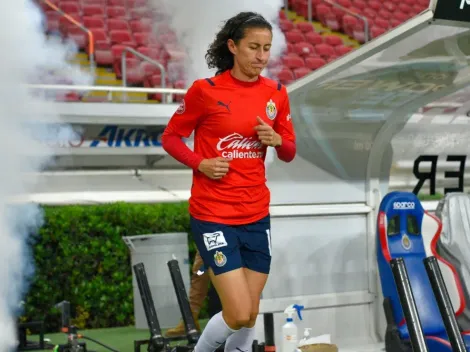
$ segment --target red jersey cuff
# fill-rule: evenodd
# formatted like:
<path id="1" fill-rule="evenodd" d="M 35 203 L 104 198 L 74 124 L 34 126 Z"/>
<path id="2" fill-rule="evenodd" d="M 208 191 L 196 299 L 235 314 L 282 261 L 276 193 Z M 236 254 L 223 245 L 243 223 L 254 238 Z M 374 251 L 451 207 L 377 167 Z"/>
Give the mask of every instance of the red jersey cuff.
<path id="1" fill-rule="evenodd" d="M 162 146 L 164 150 L 176 160 L 194 170 L 197 170 L 200 164 L 204 158 L 203 158 L 192 151 L 183 141 L 181 137 L 176 134 L 169 133 L 165 133 L 162 137 Z"/>
<path id="2" fill-rule="evenodd" d="M 285 162 L 289 162 L 293 160 L 295 156 L 296 152 L 296 146 L 295 142 L 288 140 L 283 140 L 281 146 L 276 147 L 277 154 L 279 159 Z"/>

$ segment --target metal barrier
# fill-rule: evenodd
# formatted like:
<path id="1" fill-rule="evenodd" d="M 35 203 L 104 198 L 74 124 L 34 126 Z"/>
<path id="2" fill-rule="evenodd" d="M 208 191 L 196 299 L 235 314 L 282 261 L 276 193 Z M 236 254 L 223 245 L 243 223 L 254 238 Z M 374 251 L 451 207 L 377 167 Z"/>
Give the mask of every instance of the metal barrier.
<path id="1" fill-rule="evenodd" d="M 364 22 L 364 33 L 365 31 L 364 41 L 367 42 L 370 40 L 369 26 L 367 18 L 364 17 L 330 0 L 322 0 L 325 2 L 333 6 L 342 10 L 352 16 L 355 17 Z"/>
<path id="2" fill-rule="evenodd" d="M 106 86 L 97 86 L 75 85 L 61 85 L 39 84 L 28 84 L 27 87 L 31 89 L 44 90 L 49 90 L 56 91 L 65 90 L 70 92 L 75 91 L 85 92 L 96 91 L 103 91 L 108 93 L 109 99 L 111 98 L 113 92 L 134 93 L 157 93 L 166 94 L 168 100 L 171 100 L 174 94 L 185 94 L 187 90 L 186 89 L 166 88 L 157 88 L 135 87 Z"/>
<path id="3" fill-rule="evenodd" d="M 367 43 L 370 39 L 369 28 L 368 19 L 344 7 L 333 1 L 329 0 L 323 0 L 323 2 L 340 9 L 352 16 L 357 18 L 363 22 L 364 22 L 364 27 L 365 35 L 364 39 Z M 312 2 L 311 0 L 307 0 L 308 2 L 308 21 L 312 23 L 313 17 L 313 13 Z"/>
<path id="4" fill-rule="evenodd" d="M 128 52 L 139 58 L 152 64 L 158 67 L 160 71 L 161 75 L 161 87 L 166 89 L 166 71 L 163 65 L 149 57 L 141 53 L 130 47 L 126 47 L 122 52 L 121 57 L 122 84 L 123 88 L 127 86 L 127 70 L 126 53 Z M 124 100 L 127 100 L 127 95 L 124 95 Z M 162 100 L 165 101 L 166 95 L 164 95 Z"/>
<path id="5" fill-rule="evenodd" d="M 95 63 L 95 59 L 94 55 L 95 51 L 94 46 L 94 37 L 92 32 L 72 17 L 63 11 L 48 0 L 43 0 L 45 4 L 65 18 L 70 22 L 86 33 L 87 33 L 89 40 L 89 51 L 90 69 L 92 74 L 94 74 L 96 65 Z"/>

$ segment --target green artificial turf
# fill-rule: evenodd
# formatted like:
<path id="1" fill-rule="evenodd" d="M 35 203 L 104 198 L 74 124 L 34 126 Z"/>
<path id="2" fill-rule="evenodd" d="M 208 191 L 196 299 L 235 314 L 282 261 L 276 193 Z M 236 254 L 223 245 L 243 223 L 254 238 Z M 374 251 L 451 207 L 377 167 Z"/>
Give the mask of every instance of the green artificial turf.
<path id="1" fill-rule="evenodd" d="M 104 344 L 107 345 L 120 352 L 134 352 L 134 340 L 144 340 L 149 338 L 149 331 L 145 329 L 137 329 L 131 325 L 130 327 L 126 327 L 86 330 L 80 330 L 79 333 L 85 336 L 95 339 Z M 66 335 L 63 333 L 55 333 L 53 334 L 46 334 L 45 338 L 50 340 L 50 343 L 54 345 L 66 343 Z M 88 350 L 99 352 L 109 352 L 109 350 L 91 341 L 83 340 L 79 340 L 86 342 Z M 28 340 L 34 342 L 38 341 L 38 335 L 32 335 L 28 336 Z M 207 320 L 200 320 L 201 328 L 205 327 Z M 141 348 L 141 352 L 147 352 L 147 345 L 143 345 Z M 171 345 L 184 344 L 187 342 L 183 340 L 184 341 L 175 342 Z M 50 352 L 52 350 L 45 350 L 46 351 Z"/>

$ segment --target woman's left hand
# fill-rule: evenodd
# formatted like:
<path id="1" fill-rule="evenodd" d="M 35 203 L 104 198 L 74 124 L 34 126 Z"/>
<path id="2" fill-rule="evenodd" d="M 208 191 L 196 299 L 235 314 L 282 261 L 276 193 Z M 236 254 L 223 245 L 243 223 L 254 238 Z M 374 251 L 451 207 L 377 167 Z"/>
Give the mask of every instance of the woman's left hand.
<path id="1" fill-rule="evenodd" d="M 282 137 L 277 133 L 273 130 L 273 128 L 264 121 L 263 121 L 258 115 L 257 120 L 259 124 L 254 129 L 257 131 L 258 137 L 262 144 L 268 146 L 274 147 L 279 146 L 282 144 Z"/>

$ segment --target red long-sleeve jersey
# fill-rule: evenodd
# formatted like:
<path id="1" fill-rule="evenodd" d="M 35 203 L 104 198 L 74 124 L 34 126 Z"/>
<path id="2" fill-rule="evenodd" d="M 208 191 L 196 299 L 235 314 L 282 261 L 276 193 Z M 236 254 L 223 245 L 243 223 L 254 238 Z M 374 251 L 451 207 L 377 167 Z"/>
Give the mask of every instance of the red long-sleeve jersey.
<path id="1" fill-rule="evenodd" d="M 234 225 L 254 222 L 269 214 L 270 192 L 266 185 L 265 164 L 266 146 L 261 145 L 254 127 L 258 125 L 257 119 L 258 115 L 282 137 L 282 145 L 276 148 L 278 157 L 285 162 L 291 161 L 296 154 L 295 135 L 290 113 L 290 107 L 286 87 L 274 81 L 261 76 L 256 82 L 246 82 L 238 80 L 231 75 L 230 70 L 209 79 L 196 80 L 188 90 L 183 101 L 169 122 L 162 137 L 163 148 L 176 159 L 194 170 L 189 209 L 191 215 L 200 220 Z M 221 180 L 213 180 L 196 170 L 203 159 L 214 158 L 219 156 L 232 159 L 228 173 Z M 194 153 L 180 140 L 190 136 L 194 130 Z"/>

